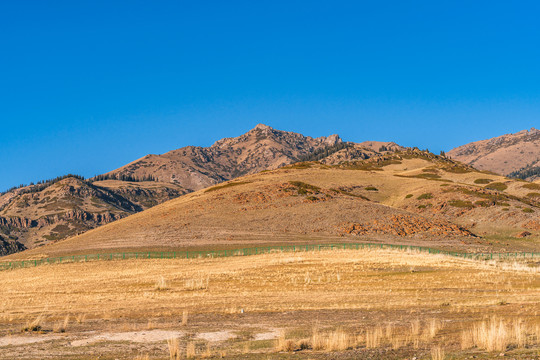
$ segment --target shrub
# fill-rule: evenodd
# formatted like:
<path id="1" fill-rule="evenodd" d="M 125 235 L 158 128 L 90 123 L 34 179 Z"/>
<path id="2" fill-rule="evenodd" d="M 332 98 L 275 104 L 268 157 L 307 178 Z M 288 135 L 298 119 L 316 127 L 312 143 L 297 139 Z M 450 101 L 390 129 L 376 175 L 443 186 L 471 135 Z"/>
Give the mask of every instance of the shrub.
<path id="1" fill-rule="evenodd" d="M 371 191 L 378 191 L 378 189 L 376 187 L 372 186 L 368 186 L 364 188 L 366 189 L 364 190 Z"/>
<path id="2" fill-rule="evenodd" d="M 534 210 L 531 208 L 523 208 L 522 211 L 526 213 L 534 213 Z"/>
<path id="3" fill-rule="evenodd" d="M 488 207 L 492 205 L 492 203 L 487 201 L 479 200 L 481 201 L 476 201 L 474 204 L 477 206 L 484 207 Z"/>
<path id="4" fill-rule="evenodd" d="M 525 188 L 531 190 L 540 190 L 540 184 L 533 183 L 523 184 L 522 188 Z"/>
<path id="5" fill-rule="evenodd" d="M 474 208 L 474 206 L 471 201 L 457 200 L 450 200 L 452 201 L 448 201 L 448 205 L 455 207 L 462 208 Z"/>
<path id="6" fill-rule="evenodd" d="M 305 195 L 314 193 L 318 193 L 320 190 L 320 188 L 316 186 L 312 185 L 299 181 L 289 181 L 290 184 L 297 188 L 297 191 L 299 195 Z"/>
<path id="7" fill-rule="evenodd" d="M 494 180 L 484 178 L 481 178 L 474 180 L 474 183 L 477 184 L 488 184 L 492 182 Z"/>
<path id="8" fill-rule="evenodd" d="M 442 177 L 438 175 L 433 173 L 423 173 L 421 174 L 420 174 L 413 176 L 417 178 L 432 179 L 439 179 Z"/>
<path id="9" fill-rule="evenodd" d="M 532 193 L 528 193 L 526 196 L 530 198 L 540 198 L 540 193 L 534 192 L 530 192 Z"/>
<path id="10" fill-rule="evenodd" d="M 432 193 L 424 193 L 417 197 L 418 200 L 430 199 L 434 198 L 433 197 Z"/>
<path id="11" fill-rule="evenodd" d="M 241 185 L 250 183 L 250 181 L 243 181 L 239 182 L 232 182 L 222 185 L 220 185 L 208 188 L 205 192 L 209 192 L 214 191 L 225 188 Z"/>
<path id="12" fill-rule="evenodd" d="M 414 194 L 409 194 L 404 197 L 407 199 L 408 199 L 414 196 L 412 195 Z"/>
<path id="13" fill-rule="evenodd" d="M 485 186 L 484 188 L 493 190 L 502 191 L 506 190 L 508 188 L 506 184 L 499 182 L 494 182 Z"/>

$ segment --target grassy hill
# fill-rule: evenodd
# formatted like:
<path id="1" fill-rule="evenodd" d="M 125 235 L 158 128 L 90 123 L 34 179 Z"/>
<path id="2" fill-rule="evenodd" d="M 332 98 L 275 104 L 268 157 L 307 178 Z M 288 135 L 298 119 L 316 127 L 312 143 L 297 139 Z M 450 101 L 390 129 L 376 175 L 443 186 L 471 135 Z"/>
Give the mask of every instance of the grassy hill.
<path id="1" fill-rule="evenodd" d="M 470 167 L 443 157 L 416 150 L 409 150 L 372 157 L 366 160 L 333 163 L 332 158 L 339 157 L 339 151 L 320 162 L 297 163 L 276 170 L 245 176 L 238 179 L 185 195 L 142 212 L 49 246 L 24 252 L 16 257 L 51 256 L 62 254 L 134 250 L 216 248 L 275 243 L 303 243 L 341 241 L 372 241 L 424 245 L 449 249 L 513 251 L 538 248 L 539 234 L 537 185 L 475 170 Z"/>

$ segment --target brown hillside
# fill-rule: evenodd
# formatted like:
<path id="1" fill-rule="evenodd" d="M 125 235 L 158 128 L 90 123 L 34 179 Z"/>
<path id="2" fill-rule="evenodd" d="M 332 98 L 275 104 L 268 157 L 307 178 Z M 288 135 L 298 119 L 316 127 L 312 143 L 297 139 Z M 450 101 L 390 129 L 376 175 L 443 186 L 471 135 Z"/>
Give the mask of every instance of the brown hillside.
<path id="1" fill-rule="evenodd" d="M 540 166 L 540 130 L 533 128 L 529 130 L 524 130 L 514 134 L 508 134 L 494 138 L 470 143 L 456 148 L 448 152 L 448 156 L 459 161 L 469 164 L 480 170 L 486 170 L 505 175 L 527 168 L 535 168 Z M 530 176 L 525 176 L 529 181 L 534 178 Z"/>
<path id="2" fill-rule="evenodd" d="M 101 225 L 106 224 L 176 197 L 187 192 L 177 185 L 154 182 L 144 182 L 102 181 L 93 183 L 73 177 L 68 177 L 51 184 L 29 186 L 12 191 L 0 196 L 0 255 L 40 246 L 78 234 Z"/>
<path id="3" fill-rule="evenodd" d="M 242 177 L 233 181 L 188 194 L 150 209 L 53 245 L 19 254 L 26 257 L 37 256 L 53 256 L 59 254 L 126 250 L 212 248 L 286 242 L 339 241 L 378 241 L 421 244 L 430 246 L 465 249 L 490 248 L 501 250 L 537 246 L 540 228 L 535 228 L 539 209 L 537 200 L 527 196 L 531 191 L 523 186 L 528 183 L 485 174 L 445 158 L 416 151 L 407 151 L 362 161 L 330 166 L 319 163 L 306 163 L 291 165 L 280 169 Z M 527 229 L 532 233 L 525 244 L 514 239 L 513 234 Z"/>
<path id="4" fill-rule="evenodd" d="M 190 146 L 171 151 L 162 155 L 148 155 L 109 173 L 107 175 L 119 178 L 124 175 L 140 178 L 152 176 L 160 181 L 178 184 L 189 190 L 197 190 L 244 175 L 255 173 L 268 169 L 274 169 L 297 161 L 301 158 L 307 156 L 315 151 L 341 143 L 339 136 L 333 135 L 327 137 L 313 138 L 304 136 L 296 133 L 277 130 L 259 123 L 255 128 L 243 135 L 233 138 L 226 138 L 218 141 L 208 148 Z"/>

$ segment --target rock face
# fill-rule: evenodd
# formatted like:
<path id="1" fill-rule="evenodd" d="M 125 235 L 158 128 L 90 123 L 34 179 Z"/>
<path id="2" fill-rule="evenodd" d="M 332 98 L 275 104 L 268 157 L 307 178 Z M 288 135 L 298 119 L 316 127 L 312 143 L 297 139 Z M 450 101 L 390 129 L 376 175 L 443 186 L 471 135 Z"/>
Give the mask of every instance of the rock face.
<path id="1" fill-rule="evenodd" d="M 0 236 L 0 256 L 8 255 L 14 253 L 22 251 L 26 249 L 26 247 L 18 241 L 10 239 L 6 239 Z"/>
<path id="2" fill-rule="evenodd" d="M 16 189 L 0 196 L 0 255 L 4 255 L 30 248 L 40 246 L 75 235 L 122 218 L 184 194 L 186 190 L 176 185 L 151 182 L 100 181 L 94 182 L 87 181 L 74 177 L 67 177 L 58 181 Z"/>
<path id="3" fill-rule="evenodd" d="M 107 174 L 113 177 L 129 176 L 139 178 L 151 176 L 160 181 L 174 183 L 192 191 L 197 190 L 228 180 L 245 175 L 276 168 L 293 163 L 306 156 L 320 149 L 333 146 L 342 142 L 338 135 L 316 138 L 307 137 L 296 133 L 277 130 L 263 124 L 259 124 L 253 129 L 243 135 L 233 138 L 223 138 L 207 148 L 190 146 L 171 151 L 162 155 L 148 155 L 127 165 Z"/>
<path id="4" fill-rule="evenodd" d="M 405 215 L 392 215 L 388 222 L 372 221 L 360 224 L 358 223 L 348 223 L 343 226 L 342 231 L 345 234 L 359 235 L 380 234 L 391 234 L 403 237 L 418 234 L 425 234 L 433 236 L 445 236 L 449 235 L 460 236 L 474 236 L 471 232 L 457 225 L 447 222 L 429 220 L 417 216 Z"/>
<path id="5" fill-rule="evenodd" d="M 505 175 L 512 175 L 528 180 L 533 180 L 540 176 L 540 130 L 533 128 L 529 130 L 524 130 L 514 134 L 509 134 L 486 140 L 479 141 L 467 144 L 453 149 L 447 153 L 448 156 L 459 161 L 469 164 L 480 170 L 486 170 Z"/>

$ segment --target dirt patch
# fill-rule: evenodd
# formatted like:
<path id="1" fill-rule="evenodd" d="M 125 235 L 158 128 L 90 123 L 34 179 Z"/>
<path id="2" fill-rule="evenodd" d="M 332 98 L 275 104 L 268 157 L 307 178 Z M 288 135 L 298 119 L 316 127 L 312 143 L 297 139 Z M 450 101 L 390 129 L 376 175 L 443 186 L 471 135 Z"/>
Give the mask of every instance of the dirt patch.
<path id="1" fill-rule="evenodd" d="M 182 336 L 184 332 L 178 331 L 152 330 L 147 331 L 128 332 L 116 333 L 104 333 L 83 339 L 73 341 L 69 344 L 72 346 L 84 346 L 98 342 L 105 341 L 126 341 L 140 343 L 146 343 L 162 341 L 172 338 L 177 338 Z"/>
<path id="2" fill-rule="evenodd" d="M 196 338 L 205 340 L 209 342 L 216 342 L 225 341 L 235 337 L 235 335 L 229 330 L 223 330 L 225 331 L 209 332 L 199 333 Z"/>
<path id="3" fill-rule="evenodd" d="M 40 336 L 7 336 L 0 338 L 0 347 L 7 346 L 19 346 L 24 345 L 41 342 L 56 340 L 62 337 L 61 336 L 55 335 L 44 335 Z"/>
<path id="4" fill-rule="evenodd" d="M 271 340 L 276 339 L 278 338 L 280 334 L 280 330 L 278 329 L 274 329 L 272 330 L 267 332 L 256 334 L 254 338 L 255 341 L 262 340 Z"/>

